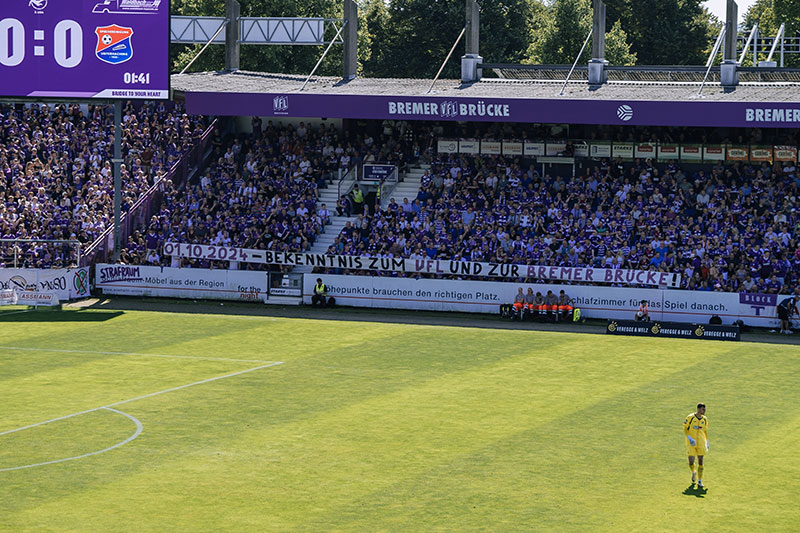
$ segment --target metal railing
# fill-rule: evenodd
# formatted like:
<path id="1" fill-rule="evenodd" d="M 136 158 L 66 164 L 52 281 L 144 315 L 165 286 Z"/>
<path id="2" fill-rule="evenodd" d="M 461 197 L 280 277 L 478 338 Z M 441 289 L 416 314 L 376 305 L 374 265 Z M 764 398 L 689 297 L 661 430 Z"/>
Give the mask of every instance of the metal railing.
<path id="1" fill-rule="evenodd" d="M 337 203 L 341 196 L 350 193 L 357 181 L 359 181 L 359 165 L 355 165 L 342 175 L 340 170 L 340 177 L 337 183 Z"/>
<path id="2" fill-rule="evenodd" d="M 76 257 L 74 262 L 67 259 L 63 266 L 65 268 L 71 265 L 81 265 L 81 260 L 82 256 L 81 252 L 82 242 L 72 239 L 65 240 L 55 239 L 0 239 L 0 262 L 13 262 L 12 268 L 19 268 L 20 263 L 24 262 L 24 256 L 28 251 L 25 246 L 20 246 L 16 243 L 39 244 L 62 244 L 71 245 L 76 247 Z M 4 249 L 3 243 L 12 243 L 11 253 L 7 255 Z"/>
<path id="3" fill-rule="evenodd" d="M 607 66 L 606 70 L 609 82 L 676 83 L 701 83 L 708 68 L 700 66 Z M 502 80 L 546 81 L 564 81 L 567 77 L 570 69 L 570 65 L 533 65 L 499 64 L 482 64 L 481 68 L 485 70 L 493 69 Z M 800 82 L 800 69 L 792 68 L 771 69 L 747 67 L 740 67 L 738 71 L 742 82 L 774 82 L 795 83 Z M 578 64 L 570 78 L 571 82 L 588 82 L 588 66 Z M 708 80 L 719 82 L 719 68 L 716 64 L 710 71 Z M 485 81 L 493 81 L 485 77 Z"/>
<path id="4" fill-rule="evenodd" d="M 144 225 L 155 210 L 160 205 L 165 185 L 169 181 L 176 185 L 181 185 L 189 176 L 192 169 L 201 165 L 207 155 L 212 133 L 217 127 L 217 118 L 204 132 L 195 146 L 175 163 L 166 174 L 159 178 L 133 205 L 121 218 L 121 230 L 123 247 L 135 229 Z M 88 266 L 98 261 L 107 261 L 113 250 L 113 225 L 104 230 L 102 234 L 92 243 L 88 246 L 80 262 L 80 266 Z"/>
<path id="5" fill-rule="evenodd" d="M 379 184 L 379 199 L 382 207 L 387 203 L 399 183 L 399 170 L 397 166 L 395 166 L 391 174 Z"/>

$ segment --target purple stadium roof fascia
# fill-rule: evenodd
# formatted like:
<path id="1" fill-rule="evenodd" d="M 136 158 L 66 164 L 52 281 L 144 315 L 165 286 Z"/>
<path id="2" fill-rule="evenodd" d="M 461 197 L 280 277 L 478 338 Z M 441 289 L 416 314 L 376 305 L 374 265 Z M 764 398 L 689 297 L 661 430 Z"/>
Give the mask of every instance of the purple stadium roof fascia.
<path id="1" fill-rule="evenodd" d="M 187 92 L 185 96 L 188 113 L 209 115 L 326 118 L 509 122 L 672 126 L 800 128 L 800 103 L 726 102 L 640 101 L 537 99 L 440 97 L 278 93 Z"/>

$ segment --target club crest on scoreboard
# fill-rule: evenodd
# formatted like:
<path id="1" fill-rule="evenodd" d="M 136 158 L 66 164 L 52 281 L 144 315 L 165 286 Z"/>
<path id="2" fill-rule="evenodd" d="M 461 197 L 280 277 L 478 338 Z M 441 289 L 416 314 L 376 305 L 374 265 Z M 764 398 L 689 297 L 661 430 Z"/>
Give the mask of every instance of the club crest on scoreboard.
<path id="1" fill-rule="evenodd" d="M 132 28 L 115 25 L 98 27 L 94 30 L 98 38 L 96 52 L 96 56 L 102 61 L 111 64 L 119 64 L 128 61 L 133 57 L 132 38 L 133 32 Z"/>
<path id="2" fill-rule="evenodd" d="M 28 4 L 34 11 L 35 14 L 44 14 L 44 11 L 48 4 L 48 0 L 30 0 Z"/>

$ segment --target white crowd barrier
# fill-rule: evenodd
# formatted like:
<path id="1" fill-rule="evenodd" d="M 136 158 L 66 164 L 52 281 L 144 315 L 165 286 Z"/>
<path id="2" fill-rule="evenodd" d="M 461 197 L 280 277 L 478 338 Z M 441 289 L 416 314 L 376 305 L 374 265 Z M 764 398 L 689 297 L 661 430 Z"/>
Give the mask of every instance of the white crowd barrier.
<path id="1" fill-rule="evenodd" d="M 105 294 L 200 299 L 251 301 L 266 302 L 268 287 L 268 272 L 177 268 L 150 266 L 138 266 L 99 264 L 96 266 L 95 285 Z"/>
<path id="2" fill-rule="evenodd" d="M 778 323 L 775 307 L 782 297 L 771 295 L 674 290 L 602 287 L 585 285 L 525 284 L 485 281 L 462 281 L 403 278 L 323 275 L 305 275 L 304 280 L 303 301 L 310 304 L 316 277 L 321 277 L 326 285 L 329 295 L 335 297 L 338 304 L 361 307 L 489 313 L 498 313 L 500 304 L 512 302 L 520 286 L 526 293 L 528 287 L 544 295 L 549 289 L 557 294 L 563 289 L 574 300 L 575 306 L 580 308 L 583 316 L 592 318 L 632 319 L 642 300 L 648 300 L 651 319 L 665 321 L 707 323 L 712 316 L 718 315 L 726 325 L 741 319 L 745 324 L 761 327 L 775 327 Z"/>
<path id="3" fill-rule="evenodd" d="M 84 267 L 75 269 L 20 269 L 6 268 L 0 269 L 0 289 L 13 289 L 19 294 L 25 292 L 52 293 L 56 300 L 65 301 L 89 296 L 89 269 Z"/>

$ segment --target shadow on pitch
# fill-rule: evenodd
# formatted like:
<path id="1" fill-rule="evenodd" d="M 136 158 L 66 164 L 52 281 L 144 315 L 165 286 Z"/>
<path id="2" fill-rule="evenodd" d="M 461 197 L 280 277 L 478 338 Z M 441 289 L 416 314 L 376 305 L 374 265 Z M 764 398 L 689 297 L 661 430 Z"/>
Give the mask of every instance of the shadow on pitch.
<path id="1" fill-rule="evenodd" d="M 699 489 L 695 484 L 692 484 L 682 492 L 683 495 L 692 496 L 699 498 L 704 498 L 708 491 L 708 489 L 704 487 Z"/>
<path id="2" fill-rule="evenodd" d="M 10 311 L 0 310 L 0 322 L 6 323 L 13 322 L 25 323 L 36 322 L 46 322 L 50 323 L 59 322 L 104 322 L 115 318 L 124 314 L 124 311 L 95 311 L 87 312 L 83 310 L 76 310 L 64 311 L 57 309 L 29 309 L 25 310 L 12 310 Z"/>

